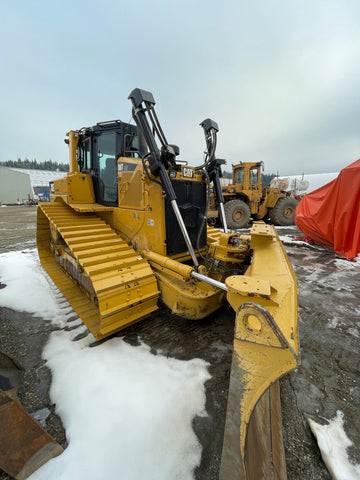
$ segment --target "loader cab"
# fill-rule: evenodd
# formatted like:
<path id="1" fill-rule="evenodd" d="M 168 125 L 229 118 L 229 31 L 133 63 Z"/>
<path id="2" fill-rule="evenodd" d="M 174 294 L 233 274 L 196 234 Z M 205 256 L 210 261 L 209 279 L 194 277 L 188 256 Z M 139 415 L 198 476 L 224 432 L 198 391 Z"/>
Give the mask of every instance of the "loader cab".
<path id="1" fill-rule="evenodd" d="M 118 206 L 118 157 L 125 157 L 138 158 L 141 156 L 140 152 L 136 126 L 124 123 L 119 120 L 99 123 L 93 127 L 82 129 L 80 133 L 77 155 L 80 172 L 84 173 L 91 174 L 93 181 L 96 202 L 108 206 Z"/>
<path id="2" fill-rule="evenodd" d="M 242 162 L 238 164 L 233 166 L 233 184 L 236 185 L 239 190 L 257 190 L 261 189 L 261 170 L 262 162 L 255 162 L 257 163 L 249 162 Z"/>

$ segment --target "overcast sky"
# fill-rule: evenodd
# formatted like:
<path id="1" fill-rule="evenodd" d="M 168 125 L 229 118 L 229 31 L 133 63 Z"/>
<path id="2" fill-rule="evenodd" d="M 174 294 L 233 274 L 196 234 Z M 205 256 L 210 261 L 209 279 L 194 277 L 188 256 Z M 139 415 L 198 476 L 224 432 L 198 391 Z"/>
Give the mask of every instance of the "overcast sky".
<path id="1" fill-rule="evenodd" d="M 60 1 L 0 0 L 0 56 L 1 128 L 0 161 L 21 158 L 67 162 L 69 153 L 63 141 L 66 131 L 117 118 L 127 122 L 131 119 L 131 105 L 127 97 L 134 87 L 152 91 L 157 103 L 157 112 L 169 142 L 180 146 L 181 159 L 198 166 L 202 160 L 205 143 L 200 122 L 209 116 L 219 124 L 217 156 L 227 160 L 227 170 L 240 161 L 264 161 L 266 173 L 294 174 L 338 171 L 360 157 L 360 0 L 232 0 L 130 1 L 116 0 Z"/>

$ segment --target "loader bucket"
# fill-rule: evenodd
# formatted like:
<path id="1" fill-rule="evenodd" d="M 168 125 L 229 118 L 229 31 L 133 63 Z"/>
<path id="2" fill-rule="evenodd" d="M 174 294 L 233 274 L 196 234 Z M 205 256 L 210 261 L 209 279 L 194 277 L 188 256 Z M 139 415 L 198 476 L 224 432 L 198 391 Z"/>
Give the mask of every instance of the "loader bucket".
<path id="1" fill-rule="evenodd" d="M 251 247 L 253 251 L 253 262 L 244 275 L 230 277 L 225 281 L 228 288 L 227 297 L 236 314 L 232 363 L 220 476 L 221 480 L 230 479 L 286 479 L 286 472 L 282 441 L 282 431 L 278 379 L 299 364 L 299 351 L 297 339 L 297 285 L 295 275 L 274 227 L 260 223 L 254 225 L 251 232 Z"/>
<path id="2" fill-rule="evenodd" d="M 23 480 L 27 478 L 42 465 L 52 458 L 62 453 L 63 449 L 41 426 L 38 422 L 31 417 L 21 406 L 18 402 L 14 400 L 4 392 L 0 391 L 0 468 L 17 480 Z"/>

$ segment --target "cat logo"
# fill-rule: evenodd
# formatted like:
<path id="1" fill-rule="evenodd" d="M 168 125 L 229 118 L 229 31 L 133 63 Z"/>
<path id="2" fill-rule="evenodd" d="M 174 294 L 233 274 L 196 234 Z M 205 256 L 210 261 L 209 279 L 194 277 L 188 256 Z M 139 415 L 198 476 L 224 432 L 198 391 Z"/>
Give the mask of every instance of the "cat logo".
<path id="1" fill-rule="evenodd" d="M 182 169 L 182 173 L 183 177 L 188 178 L 193 178 L 194 174 L 194 170 L 191 168 L 187 167 L 183 167 Z"/>

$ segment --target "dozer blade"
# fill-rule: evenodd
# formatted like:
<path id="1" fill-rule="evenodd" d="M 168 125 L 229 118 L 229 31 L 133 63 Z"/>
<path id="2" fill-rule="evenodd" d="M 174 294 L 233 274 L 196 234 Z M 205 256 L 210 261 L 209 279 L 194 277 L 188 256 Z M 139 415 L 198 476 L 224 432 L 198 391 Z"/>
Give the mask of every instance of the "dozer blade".
<path id="1" fill-rule="evenodd" d="M 253 251 L 253 260 L 245 275 L 229 277 L 226 281 L 228 289 L 227 298 L 236 313 L 233 354 L 220 476 L 220 480 L 235 479 L 286 479 L 286 472 L 282 440 L 282 429 L 279 393 L 277 380 L 299 364 L 299 351 L 297 337 L 297 285 L 295 275 L 274 227 L 260 223 L 254 225 L 251 232 L 251 247 Z"/>
<path id="2" fill-rule="evenodd" d="M 38 422 L 31 417 L 21 406 L 21 405 L 0 390 L 0 468 L 17 480 L 24 480 L 45 463 L 52 458 L 62 453 L 63 449 L 41 426 Z"/>
<path id="3" fill-rule="evenodd" d="M 148 262 L 138 254 L 108 225 L 94 213 L 79 213 L 61 201 L 39 204 L 37 218 L 37 243 L 39 256 L 42 266 L 91 332 L 98 340 L 141 320 L 157 309 L 158 290 L 157 281 Z"/>

